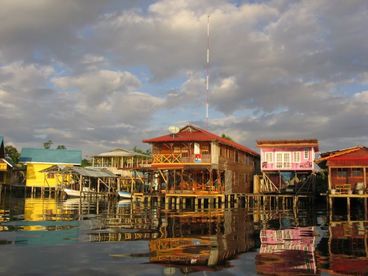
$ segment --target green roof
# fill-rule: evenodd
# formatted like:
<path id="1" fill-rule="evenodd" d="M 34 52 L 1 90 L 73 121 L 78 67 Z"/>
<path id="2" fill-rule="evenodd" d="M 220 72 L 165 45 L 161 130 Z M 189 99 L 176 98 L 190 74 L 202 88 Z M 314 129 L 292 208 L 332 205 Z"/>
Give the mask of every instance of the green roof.
<path id="1" fill-rule="evenodd" d="M 82 154 L 80 150 L 53 149 L 47 149 L 27 148 L 23 148 L 21 152 L 20 162 L 27 163 L 27 162 L 32 163 L 54 163 L 71 164 L 80 165 L 82 160 Z"/>

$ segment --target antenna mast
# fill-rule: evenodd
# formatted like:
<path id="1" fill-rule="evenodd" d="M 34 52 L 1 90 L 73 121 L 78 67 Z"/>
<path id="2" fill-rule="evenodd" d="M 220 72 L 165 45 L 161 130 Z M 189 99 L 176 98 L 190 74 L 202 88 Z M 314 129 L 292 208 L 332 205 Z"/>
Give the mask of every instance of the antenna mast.
<path id="1" fill-rule="evenodd" d="M 207 46 L 206 65 L 206 121 L 207 127 L 208 129 L 209 119 L 209 105 L 208 101 L 209 93 L 209 71 L 210 53 L 210 17 L 208 14 L 207 19 Z"/>

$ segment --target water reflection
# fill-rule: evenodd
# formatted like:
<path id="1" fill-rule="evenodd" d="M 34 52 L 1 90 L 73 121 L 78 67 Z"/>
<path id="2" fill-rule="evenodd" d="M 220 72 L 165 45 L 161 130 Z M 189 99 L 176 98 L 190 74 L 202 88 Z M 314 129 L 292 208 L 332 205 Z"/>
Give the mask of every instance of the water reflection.
<path id="1" fill-rule="evenodd" d="M 340 221 L 328 222 L 328 215 L 324 212 L 315 213 L 310 210 L 288 210 L 280 211 L 256 209 L 248 210 L 240 208 L 231 210 L 225 209 L 168 211 L 157 206 L 146 207 L 141 204 L 134 204 L 129 201 L 88 201 L 77 199 L 71 199 L 60 201 L 50 198 L 15 198 L 8 196 L 0 200 L 0 247 L 8 246 L 7 250 L 18 247 L 41 246 L 49 250 L 64 245 L 66 253 L 72 245 L 78 246 L 79 254 L 88 255 L 91 263 L 93 254 L 101 254 L 100 249 L 104 248 L 105 255 L 99 255 L 98 260 L 111 264 L 112 260 L 116 264 L 123 263 L 126 258 L 138 258 L 141 265 L 147 267 L 149 263 L 156 264 L 154 273 L 186 273 L 200 271 L 228 271 L 235 274 L 253 271 L 265 275 L 283 275 L 297 274 L 301 275 L 336 274 L 358 274 L 363 275 L 368 273 L 368 221 Z M 93 249 L 81 249 L 83 244 L 94 245 Z M 248 256 L 252 256 L 253 262 L 240 262 Z M 109 272 L 107 265 L 105 272 Z"/>

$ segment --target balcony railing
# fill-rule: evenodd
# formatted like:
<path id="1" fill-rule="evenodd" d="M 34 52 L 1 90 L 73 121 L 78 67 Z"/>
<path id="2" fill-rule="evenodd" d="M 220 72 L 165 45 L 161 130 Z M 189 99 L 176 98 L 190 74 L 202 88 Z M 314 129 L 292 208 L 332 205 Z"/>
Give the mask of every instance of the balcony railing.
<path id="1" fill-rule="evenodd" d="M 153 154 L 153 162 L 151 163 L 165 163 L 169 164 L 188 163 L 210 163 L 211 161 L 211 157 L 209 154 L 203 155 L 197 156 L 199 155 L 182 156 L 182 154 Z"/>

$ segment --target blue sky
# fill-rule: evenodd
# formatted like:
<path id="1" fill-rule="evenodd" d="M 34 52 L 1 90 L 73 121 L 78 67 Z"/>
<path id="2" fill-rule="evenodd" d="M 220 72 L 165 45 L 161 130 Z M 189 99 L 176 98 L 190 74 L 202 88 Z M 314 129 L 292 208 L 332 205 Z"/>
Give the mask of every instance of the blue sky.
<path id="1" fill-rule="evenodd" d="M 119 1 L 76 0 L 69 2 L 2 0 L 0 15 L 4 20 L 0 27 L 0 133 L 5 136 L 5 142 L 18 147 L 40 147 L 45 140 L 52 139 L 55 145 L 63 144 L 68 148 L 78 148 L 88 155 L 116 147 L 131 148 L 135 146 L 148 147 L 140 142 L 153 136 L 165 134 L 170 125 L 182 126 L 188 122 L 207 128 L 205 117 L 205 87 L 207 31 L 207 16 L 210 15 L 211 29 L 210 39 L 211 49 L 209 101 L 210 105 L 209 130 L 219 134 L 226 133 L 242 144 L 255 149 L 255 140 L 263 138 L 318 138 L 323 151 L 362 144 L 367 145 L 368 130 L 368 61 L 368 38 L 365 34 L 368 23 L 368 2 L 364 0 L 344 1 L 317 0 L 313 1 L 280 0 L 258 1 L 203 0 Z"/>

